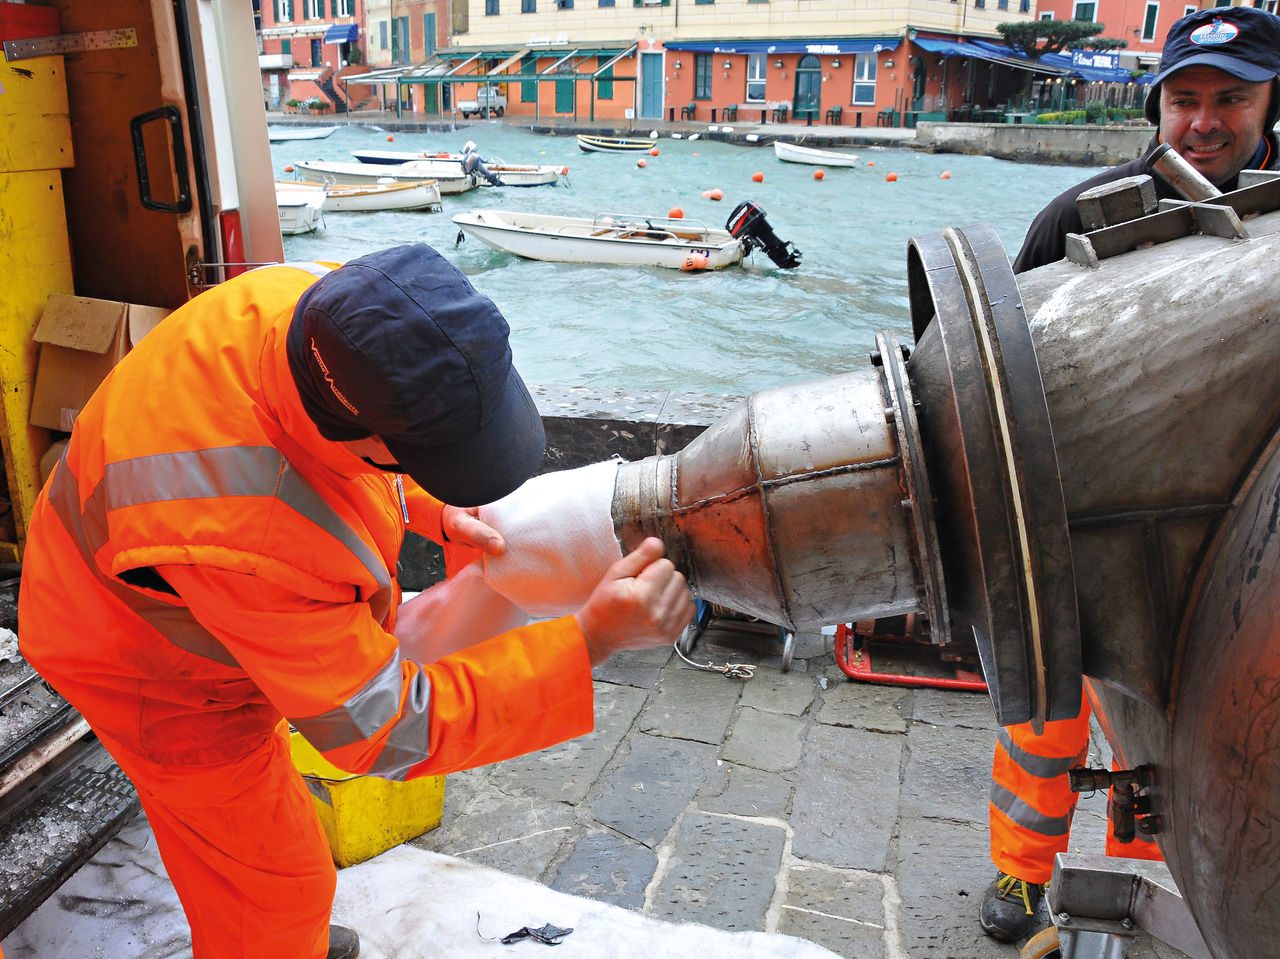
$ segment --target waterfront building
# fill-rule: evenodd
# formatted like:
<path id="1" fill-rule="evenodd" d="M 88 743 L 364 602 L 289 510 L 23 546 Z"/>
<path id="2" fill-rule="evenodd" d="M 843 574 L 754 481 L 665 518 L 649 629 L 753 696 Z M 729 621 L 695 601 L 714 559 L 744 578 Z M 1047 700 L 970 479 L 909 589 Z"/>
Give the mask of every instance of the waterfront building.
<path id="1" fill-rule="evenodd" d="M 1138 90 L 1120 91 L 1130 75 L 1116 57 L 1077 51 L 1031 59 L 1001 43 L 996 26 L 1055 14 L 1048 4 L 1075 4 L 1073 15 L 1084 13 L 1080 0 L 1033 0 L 898 0 L 883 6 L 825 5 L 812 0 L 450 0 L 275 0 L 262 11 L 264 58 L 270 59 L 273 44 L 293 43 L 295 64 L 286 73 L 289 89 L 312 82 L 337 109 L 368 105 L 418 115 L 452 115 L 484 85 L 503 97 L 502 112 L 539 121 L 634 123 L 641 128 L 655 120 L 719 123 L 768 122 L 862 126 L 913 126 L 921 120 L 1019 122 L 1048 107 L 1065 109 L 1104 94 L 1109 106 L 1141 100 Z M 325 52 L 324 37 L 350 22 L 352 38 L 334 66 Z M 308 60 L 298 60 L 298 38 L 309 40 Z M 264 87 L 270 105 L 273 90 L 264 59 Z"/>
<path id="2" fill-rule="evenodd" d="M 361 45 L 365 0 L 255 0 L 254 6 L 265 104 L 269 110 L 344 111 L 348 108 L 347 77 L 367 72 L 364 49 Z M 362 98 L 368 94 L 361 89 L 356 95 Z"/>

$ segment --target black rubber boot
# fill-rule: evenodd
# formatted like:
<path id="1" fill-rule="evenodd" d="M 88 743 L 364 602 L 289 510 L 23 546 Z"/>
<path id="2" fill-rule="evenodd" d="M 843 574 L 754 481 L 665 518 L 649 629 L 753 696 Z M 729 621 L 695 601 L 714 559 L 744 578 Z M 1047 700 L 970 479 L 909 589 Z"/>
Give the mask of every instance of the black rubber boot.
<path id="1" fill-rule="evenodd" d="M 1034 927 L 1038 908 L 1044 892 L 1044 886 L 1027 882 L 1001 872 L 986 891 L 981 905 L 980 920 L 984 933 L 1002 942 L 1015 942 L 1027 936 Z"/>
<path id="2" fill-rule="evenodd" d="M 330 942 L 326 959 L 356 959 L 360 951 L 360 943 L 358 935 L 351 929 L 341 926 L 331 924 L 329 928 L 330 932 Z"/>

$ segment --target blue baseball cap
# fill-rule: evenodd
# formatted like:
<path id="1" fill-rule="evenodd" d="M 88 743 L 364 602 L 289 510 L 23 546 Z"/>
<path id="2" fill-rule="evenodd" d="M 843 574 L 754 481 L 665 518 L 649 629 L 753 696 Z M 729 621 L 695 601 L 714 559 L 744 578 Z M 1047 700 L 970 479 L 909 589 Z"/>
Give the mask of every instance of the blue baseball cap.
<path id="1" fill-rule="evenodd" d="M 1194 12 L 1177 20 L 1170 28 L 1162 53 L 1159 71 L 1144 103 L 1147 119 L 1159 124 L 1160 85 L 1166 78 L 1188 67 L 1203 66 L 1215 68 L 1245 81 L 1255 83 L 1275 81 L 1280 74 L 1280 17 L 1252 7 L 1218 7 Z M 1273 91 L 1272 120 L 1277 106 Z"/>
<path id="2" fill-rule="evenodd" d="M 492 300 L 478 293 L 458 269 L 428 245 L 411 244 L 369 254 L 328 273 L 304 292 L 294 311 L 286 346 L 289 365 L 305 410 L 325 438 L 341 442 L 378 435 L 398 461 L 393 470 L 406 473 L 433 496 L 449 504 L 466 507 L 489 503 L 511 493 L 537 470 L 544 452 L 545 438 L 539 413 L 511 358 L 508 324 Z"/>

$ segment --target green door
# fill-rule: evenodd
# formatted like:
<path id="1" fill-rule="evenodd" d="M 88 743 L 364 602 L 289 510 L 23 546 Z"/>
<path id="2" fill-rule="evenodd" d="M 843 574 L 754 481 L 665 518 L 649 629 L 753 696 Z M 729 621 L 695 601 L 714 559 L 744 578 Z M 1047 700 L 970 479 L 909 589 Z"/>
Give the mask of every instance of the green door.
<path id="1" fill-rule="evenodd" d="M 439 113 L 438 94 L 438 85 L 434 84 L 424 84 L 423 89 L 424 112 L 430 114 Z"/>
<path id="2" fill-rule="evenodd" d="M 569 114 L 574 112 L 575 79 L 569 78 L 567 79 L 557 79 L 556 83 L 555 104 L 555 113 Z"/>

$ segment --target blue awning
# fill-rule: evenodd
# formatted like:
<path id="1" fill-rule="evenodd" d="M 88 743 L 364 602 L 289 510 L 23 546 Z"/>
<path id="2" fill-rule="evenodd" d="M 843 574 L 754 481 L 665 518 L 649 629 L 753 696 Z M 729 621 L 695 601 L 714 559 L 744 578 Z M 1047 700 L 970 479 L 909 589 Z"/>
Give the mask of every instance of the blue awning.
<path id="1" fill-rule="evenodd" d="M 895 51 L 902 40 L 898 37 L 874 37 L 870 38 L 766 40 L 669 42 L 664 45 L 666 49 L 685 52 L 703 52 L 719 54 L 798 54 L 831 55 Z"/>
<path id="2" fill-rule="evenodd" d="M 1040 61 L 1033 61 L 1011 49 L 992 42 L 977 40 L 946 40 L 938 38 L 916 37 L 912 43 L 930 52 L 937 53 L 945 57 L 963 57 L 981 60 L 1008 67 L 1055 75 L 1067 75 L 1071 73 L 1071 68 Z"/>
<path id="3" fill-rule="evenodd" d="M 1124 83 L 1131 82 L 1132 78 L 1130 71 L 1119 66 L 1119 57 L 1111 52 L 1073 50 L 1068 53 L 1057 53 L 1045 54 L 1041 57 L 1042 61 L 1068 69 L 1077 76 L 1091 82 L 1105 82 Z"/>
<path id="4" fill-rule="evenodd" d="M 324 36 L 324 43 L 333 44 L 350 43 L 356 41 L 359 35 L 359 27 L 355 24 L 334 24 L 329 27 Z"/>

